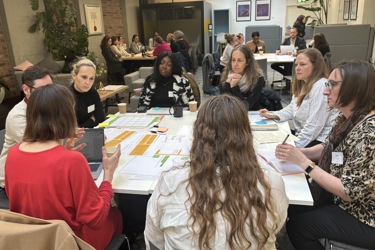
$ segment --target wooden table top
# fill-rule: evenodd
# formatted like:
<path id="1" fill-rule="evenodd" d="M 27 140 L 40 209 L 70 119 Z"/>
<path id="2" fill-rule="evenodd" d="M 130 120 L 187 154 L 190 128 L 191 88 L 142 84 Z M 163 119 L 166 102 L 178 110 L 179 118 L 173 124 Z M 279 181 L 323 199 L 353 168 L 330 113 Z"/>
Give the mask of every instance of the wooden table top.
<path id="1" fill-rule="evenodd" d="M 126 85 L 108 85 L 110 86 L 114 86 L 118 87 L 113 90 L 108 90 L 112 87 L 109 87 L 107 86 L 103 88 L 99 89 L 97 89 L 98 95 L 99 93 L 100 99 L 101 101 L 105 101 L 106 99 L 124 91 L 128 89 L 128 86 Z M 105 88 L 107 87 L 107 89 Z"/>
<path id="2" fill-rule="evenodd" d="M 147 61 L 153 60 L 151 61 L 155 60 L 156 57 L 154 56 L 150 56 L 146 55 L 144 58 L 141 53 L 137 54 L 133 55 L 135 56 L 125 56 L 121 57 L 123 61 L 124 60 L 135 60 L 133 61 L 140 60 L 149 60 Z M 152 55 L 152 51 L 148 51 L 147 53 L 151 53 Z"/>

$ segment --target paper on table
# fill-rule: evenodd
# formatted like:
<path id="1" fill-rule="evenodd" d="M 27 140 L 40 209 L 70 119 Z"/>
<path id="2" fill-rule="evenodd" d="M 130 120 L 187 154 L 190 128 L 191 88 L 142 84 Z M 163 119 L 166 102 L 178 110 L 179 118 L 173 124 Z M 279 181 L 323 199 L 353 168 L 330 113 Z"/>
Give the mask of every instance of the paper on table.
<path id="1" fill-rule="evenodd" d="M 258 131 L 254 133 L 253 134 L 254 139 L 259 143 L 275 143 L 282 142 L 289 133 L 285 132 L 287 131 L 280 130 L 279 131 L 275 131 L 259 132 Z M 299 139 L 295 136 L 290 134 L 289 139 L 288 137 L 287 142 L 297 141 Z"/>
<path id="2" fill-rule="evenodd" d="M 275 153 L 272 151 L 259 151 L 258 155 L 270 166 L 273 168 L 282 175 L 287 175 L 291 174 L 304 173 L 304 169 L 303 171 L 299 166 L 289 162 L 285 161 L 280 161 L 280 160 L 276 158 Z"/>
<path id="3" fill-rule="evenodd" d="M 260 131 L 265 130 L 263 131 L 277 130 L 279 129 L 277 124 L 274 120 L 266 119 L 262 117 L 257 113 L 253 112 L 249 112 L 248 116 L 250 121 L 251 129 L 253 130 Z"/>
<path id="4" fill-rule="evenodd" d="M 99 90 L 111 91 L 114 91 L 124 86 L 125 85 L 108 85 L 106 86 Z"/>
<path id="5" fill-rule="evenodd" d="M 158 107 L 154 107 L 146 111 L 147 115 L 170 115 L 169 109 L 171 108 L 162 108 Z"/>

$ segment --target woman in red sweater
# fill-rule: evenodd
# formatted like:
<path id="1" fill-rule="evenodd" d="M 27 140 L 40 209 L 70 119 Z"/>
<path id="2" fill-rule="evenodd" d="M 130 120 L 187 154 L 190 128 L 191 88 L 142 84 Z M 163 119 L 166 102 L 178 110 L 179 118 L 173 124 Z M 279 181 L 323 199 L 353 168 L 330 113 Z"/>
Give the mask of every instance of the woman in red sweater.
<path id="1" fill-rule="evenodd" d="M 121 153 L 119 148 L 112 157 L 107 157 L 105 148 L 102 149 L 104 178 L 98 189 L 93 179 L 86 159 L 80 152 L 72 151 L 63 147 L 63 140 L 74 136 L 77 125 L 75 117 L 74 98 L 68 88 L 57 84 L 51 84 L 36 89 L 30 97 L 27 107 L 26 118 L 27 124 L 22 142 L 10 149 L 5 166 L 6 180 L 5 178 L 6 191 L 10 201 L 10 210 L 30 216 L 45 219 L 58 219 L 66 221 L 75 233 L 79 237 L 97 249 L 106 249 L 114 233 L 122 233 L 122 216 L 118 209 L 110 206 L 113 193 L 111 182 Z"/>

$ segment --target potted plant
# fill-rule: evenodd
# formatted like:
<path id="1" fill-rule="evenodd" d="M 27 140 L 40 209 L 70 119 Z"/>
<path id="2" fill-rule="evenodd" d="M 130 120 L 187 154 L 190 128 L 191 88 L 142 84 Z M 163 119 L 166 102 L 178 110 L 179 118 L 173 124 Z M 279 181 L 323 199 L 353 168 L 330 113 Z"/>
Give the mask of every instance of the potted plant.
<path id="1" fill-rule="evenodd" d="M 314 16 L 306 16 L 306 23 L 310 17 L 313 20 L 308 24 L 313 27 L 325 24 L 327 24 L 328 12 L 329 7 L 328 9 L 329 0 L 311 0 L 311 3 L 310 3 L 308 7 L 302 6 L 297 6 L 297 8 L 303 9 L 307 11 L 313 12 Z M 307 2 L 310 1 L 310 0 L 307 0 Z"/>
<path id="2" fill-rule="evenodd" d="M 6 85 L 4 80 L 2 79 L 0 79 L 0 105 L 3 102 L 5 95 L 6 90 L 10 91 L 9 87 Z"/>
<path id="3" fill-rule="evenodd" d="M 78 23 L 75 9 L 72 3 L 67 0 L 43 0 L 45 11 L 36 13 L 34 17 L 34 23 L 30 26 L 29 31 L 31 33 L 35 33 L 42 29 L 45 36 L 44 43 L 51 54 L 54 60 L 64 60 L 69 51 L 74 51 L 75 55 L 82 56 L 87 55 L 88 51 L 88 31 L 85 25 L 78 27 Z M 30 3 L 32 10 L 37 11 L 39 8 L 39 0 L 30 0 Z"/>

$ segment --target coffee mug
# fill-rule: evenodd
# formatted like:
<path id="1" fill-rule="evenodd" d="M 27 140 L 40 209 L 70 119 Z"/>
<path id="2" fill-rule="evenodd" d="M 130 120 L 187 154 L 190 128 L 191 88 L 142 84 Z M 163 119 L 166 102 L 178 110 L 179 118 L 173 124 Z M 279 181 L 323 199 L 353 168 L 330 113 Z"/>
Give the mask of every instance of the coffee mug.
<path id="1" fill-rule="evenodd" d="M 181 105 L 177 105 L 170 107 L 169 112 L 172 115 L 173 114 L 174 117 L 182 117 L 183 115 L 183 106 Z M 173 108 L 173 112 L 172 114 L 171 111 Z"/>

